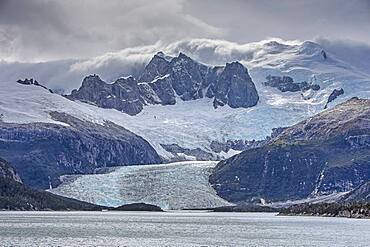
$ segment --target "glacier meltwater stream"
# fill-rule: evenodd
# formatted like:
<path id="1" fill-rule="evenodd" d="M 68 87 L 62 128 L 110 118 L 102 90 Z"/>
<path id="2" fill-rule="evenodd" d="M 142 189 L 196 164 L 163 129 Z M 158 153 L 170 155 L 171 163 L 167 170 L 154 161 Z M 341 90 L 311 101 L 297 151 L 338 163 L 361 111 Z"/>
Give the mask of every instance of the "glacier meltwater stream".
<path id="1" fill-rule="evenodd" d="M 186 161 L 166 164 L 150 165 L 126 166 L 114 168 L 111 172 L 103 174 L 82 175 L 76 176 L 70 176 L 58 187 L 50 190 L 52 193 L 85 201 L 100 205 L 111 206 L 118 206 L 129 203 L 140 202 L 157 205 L 164 209 L 171 210 L 175 209 L 208 208 L 229 205 L 231 204 L 219 197 L 209 183 L 208 178 L 212 168 L 216 165 L 217 162 L 211 161 Z"/>

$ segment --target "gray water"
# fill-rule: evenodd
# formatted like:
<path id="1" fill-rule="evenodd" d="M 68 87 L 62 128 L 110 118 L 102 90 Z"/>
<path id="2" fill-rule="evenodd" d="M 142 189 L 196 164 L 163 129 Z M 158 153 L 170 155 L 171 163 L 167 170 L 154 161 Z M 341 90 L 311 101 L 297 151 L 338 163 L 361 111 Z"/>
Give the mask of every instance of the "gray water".
<path id="1" fill-rule="evenodd" d="M 160 213 L 152 212 L 0 212 L 0 246 L 7 246 L 337 246 L 370 246 L 370 220 L 338 218 L 277 216 L 272 213 L 219 213 L 197 212 L 177 212 Z"/>

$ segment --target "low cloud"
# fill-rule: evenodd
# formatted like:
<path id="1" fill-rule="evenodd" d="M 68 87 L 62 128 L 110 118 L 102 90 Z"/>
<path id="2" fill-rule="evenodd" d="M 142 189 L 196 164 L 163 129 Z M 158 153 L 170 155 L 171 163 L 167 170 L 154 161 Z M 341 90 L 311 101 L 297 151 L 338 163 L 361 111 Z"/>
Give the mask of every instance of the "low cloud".
<path id="1" fill-rule="evenodd" d="M 13 61 L 43 61 L 59 59 L 80 58 L 92 57 L 112 51 L 116 51 L 128 47 L 152 44 L 158 41 L 170 42 L 193 37 L 216 37 L 222 35 L 222 30 L 206 23 L 183 10 L 184 0 L 165 0 L 157 1 L 135 0 L 110 0 L 103 3 L 99 0 L 69 0 L 57 1 L 35 0 L 0 0 L 0 58 Z"/>
<path id="2" fill-rule="evenodd" d="M 319 36 L 331 39 L 346 38 L 370 43 L 370 37 L 367 31 L 370 24 L 370 0 L 309 0 L 283 0 L 279 1 L 261 0 L 237 0 L 233 1 L 215 0 L 111 0 L 107 1 L 95 0 L 0 0 L 0 60 L 30 62 L 66 59 L 77 59 L 90 58 L 131 47 L 146 46 L 154 44 L 169 44 L 180 40 L 207 39 L 221 39 L 228 40 L 242 44 L 274 37 L 278 37 L 289 40 L 293 39 L 306 40 Z M 219 43 L 216 53 L 222 53 L 225 46 L 225 55 L 233 57 L 226 43 Z M 213 44 L 206 44 L 211 47 L 201 47 L 205 57 L 207 52 L 213 53 Z M 200 48 L 200 44 L 195 43 L 189 44 L 196 48 Z"/>
<path id="3" fill-rule="evenodd" d="M 362 69 L 369 72 L 370 64 L 370 45 L 367 43 L 350 40 L 331 40 L 324 38 L 317 38 L 315 41 L 321 45 L 325 50 L 334 54 L 339 58 L 358 68 Z"/>
<path id="4" fill-rule="evenodd" d="M 87 59 L 76 59 L 37 63 L 0 62 L 0 81 L 15 81 L 20 78 L 33 77 L 53 89 L 62 92 L 68 92 L 75 88 L 79 87 L 84 76 L 91 74 L 97 74 L 107 82 L 111 82 L 122 76 L 132 75 L 136 76 L 143 70 L 145 66 L 158 51 L 162 51 L 171 56 L 177 56 L 179 52 L 183 52 L 200 62 L 213 65 L 223 65 L 227 62 L 234 61 L 247 61 L 252 57 L 254 53 L 260 50 L 261 46 L 270 40 L 257 43 L 239 44 L 223 40 L 205 39 L 189 39 L 170 43 L 157 42 L 153 45 L 141 46 L 123 49 L 117 52 L 109 52 L 103 55 Z M 278 40 L 282 43 L 287 41 Z"/>

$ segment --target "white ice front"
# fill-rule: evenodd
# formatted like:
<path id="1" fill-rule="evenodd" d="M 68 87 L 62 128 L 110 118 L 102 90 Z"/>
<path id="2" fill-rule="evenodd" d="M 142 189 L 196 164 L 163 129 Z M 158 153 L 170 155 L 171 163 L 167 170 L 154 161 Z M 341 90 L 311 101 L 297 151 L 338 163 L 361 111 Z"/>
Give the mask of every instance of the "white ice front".
<path id="1" fill-rule="evenodd" d="M 77 176 L 69 181 L 62 184 L 58 187 L 51 190 L 52 193 L 106 206 L 118 206 L 129 203 L 142 202 L 157 205 L 164 209 L 208 208 L 229 205 L 231 204 L 219 197 L 209 183 L 208 180 L 211 170 L 216 164 L 216 162 L 202 161 L 189 161 L 158 165 L 136 166 L 128 166 L 117 168 L 112 173 Z"/>

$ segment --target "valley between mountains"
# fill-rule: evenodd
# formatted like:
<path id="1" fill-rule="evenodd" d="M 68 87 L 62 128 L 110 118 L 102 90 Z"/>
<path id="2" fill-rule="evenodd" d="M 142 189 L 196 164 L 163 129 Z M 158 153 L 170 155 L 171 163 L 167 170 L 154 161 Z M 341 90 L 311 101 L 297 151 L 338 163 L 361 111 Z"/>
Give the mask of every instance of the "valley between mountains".
<path id="1" fill-rule="evenodd" d="M 164 209 L 200 209 L 236 205 L 286 205 L 293 202 L 369 202 L 370 155 L 370 70 L 337 57 L 335 53 L 325 51 L 320 45 L 310 41 L 290 42 L 268 40 L 249 44 L 249 55 L 220 64 L 208 64 L 196 60 L 197 54 L 156 52 L 144 65 L 137 65 L 134 75 L 124 75 L 111 81 L 93 73 L 82 78 L 73 89 L 54 88 L 52 81 L 42 79 L 43 64 L 32 66 L 39 78 L 21 78 L 17 81 L 1 81 L 0 100 L 0 157 L 6 161 L 0 171 L 1 181 L 9 187 L 21 184 L 28 188 L 50 191 L 53 203 L 62 201 L 66 207 L 119 206 L 123 204 L 140 202 L 157 205 Z M 25 198 L 28 190 L 15 187 L 22 191 L 20 197 Z M 35 206 L 42 208 L 36 199 L 31 199 Z M 64 203 L 64 196 L 75 199 Z"/>

